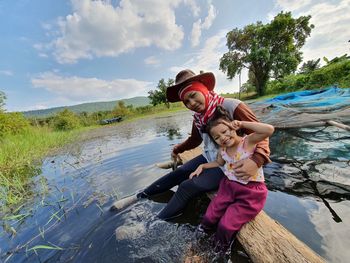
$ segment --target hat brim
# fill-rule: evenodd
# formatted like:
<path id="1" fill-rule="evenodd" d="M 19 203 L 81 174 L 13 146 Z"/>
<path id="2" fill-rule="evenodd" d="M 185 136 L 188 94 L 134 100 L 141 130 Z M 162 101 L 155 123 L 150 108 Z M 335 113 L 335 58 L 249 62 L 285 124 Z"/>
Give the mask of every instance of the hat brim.
<path id="1" fill-rule="evenodd" d="M 198 81 L 202 83 L 206 86 L 209 91 L 213 90 L 215 86 L 215 78 L 214 74 L 210 72 L 206 72 L 198 75 L 196 75 L 190 78 L 185 80 L 185 81 L 172 86 L 169 86 L 166 91 L 166 96 L 168 101 L 170 102 L 174 102 L 181 101 L 180 97 L 179 96 L 179 91 L 191 82 L 196 81 Z"/>

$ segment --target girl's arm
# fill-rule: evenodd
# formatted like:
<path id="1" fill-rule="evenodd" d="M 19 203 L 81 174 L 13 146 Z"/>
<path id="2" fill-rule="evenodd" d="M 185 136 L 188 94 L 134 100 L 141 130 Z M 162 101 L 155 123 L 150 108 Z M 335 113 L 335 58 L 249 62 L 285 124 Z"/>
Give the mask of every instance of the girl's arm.
<path id="1" fill-rule="evenodd" d="M 250 148 L 255 147 L 256 144 L 271 136 L 272 135 L 274 131 L 274 127 L 271 125 L 263 123 L 256 122 L 238 121 L 233 121 L 233 126 L 236 126 L 237 128 L 248 129 L 253 131 L 253 133 L 249 134 L 247 137 L 247 144 L 246 146 Z"/>
<path id="2" fill-rule="evenodd" d="M 218 154 L 217 160 L 207 163 L 199 165 L 195 171 L 190 174 L 189 178 L 191 179 L 196 176 L 198 176 L 204 171 L 202 170 L 218 167 L 224 165 L 225 161 L 221 158 L 220 150 Z"/>
<path id="3" fill-rule="evenodd" d="M 258 143 L 255 150 L 253 154 L 250 158 L 252 161 L 256 163 L 257 167 L 261 167 L 264 164 L 271 162 L 269 158 L 270 152 L 269 145 L 269 141 L 267 137 L 266 139 Z M 243 102 L 241 102 L 234 111 L 233 116 L 233 118 L 236 120 L 254 122 L 259 122 L 259 121 L 252 110 Z M 243 132 L 248 135 L 249 134 L 254 132 L 248 129 L 243 129 Z M 235 171 L 237 176 L 238 171 Z M 247 169 L 247 173 L 249 169 Z"/>

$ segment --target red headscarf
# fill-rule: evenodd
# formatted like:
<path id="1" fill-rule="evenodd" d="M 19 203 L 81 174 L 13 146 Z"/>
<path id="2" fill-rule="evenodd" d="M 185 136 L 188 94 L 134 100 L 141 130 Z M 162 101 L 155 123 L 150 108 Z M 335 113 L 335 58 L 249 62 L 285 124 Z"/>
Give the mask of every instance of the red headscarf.
<path id="1" fill-rule="evenodd" d="M 213 91 L 209 91 L 203 83 L 196 81 L 191 83 L 187 86 L 179 91 L 179 96 L 182 101 L 184 100 L 184 97 L 187 92 L 192 91 L 197 91 L 202 93 L 205 98 L 205 112 L 201 113 L 196 112 L 194 115 L 194 122 L 196 126 L 200 131 L 202 127 L 207 124 L 207 122 L 213 114 L 215 110 L 217 105 L 221 105 L 223 102 L 224 98 L 220 96 Z"/>

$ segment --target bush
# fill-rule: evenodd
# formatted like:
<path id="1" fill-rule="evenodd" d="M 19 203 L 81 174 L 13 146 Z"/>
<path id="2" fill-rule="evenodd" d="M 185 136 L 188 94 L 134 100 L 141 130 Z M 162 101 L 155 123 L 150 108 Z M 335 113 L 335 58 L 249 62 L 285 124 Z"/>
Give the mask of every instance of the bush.
<path id="1" fill-rule="evenodd" d="M 316 88 L 324 87 L 332 85 L 336 85 L 340 87 L 346 88 L 350 88 L 350 60 L 344 60 L 339 62 L 330 64 L 319 69 L 314 71 L 310 78 L 310 87 L 318 87 Z"/>
<path id="2" fill-rule="evenodd" d="M 80 121 L 77 115 L 67 109 L 65 109 L 57 114 L 53 119 L 53 125 L 55 130 L 63 131 L 70 130 L 77 128 L 80 126 Z"/>
<path id="3" fill-rule="evenodd" d="M 2 137 L 7 134 L 18 134 L 25 131 L 29 128 L 29 123 L 24 117 L 21 113 L 15 112 L 11 113 L 7 113 L 0 111 L 0 137 Z"/>
<path id="4" fill-rule="evenodd" d="M 274 94 L 299 90 L 312 89 L 318 89 L 327 87 L 335 85 L 339 87 L 346 88 L 350 87 L 350 59 L 343 59 L 343 60 L 325 65 L 324 67 L 317 69 L 307 74 L 295 74 L 289 75 L 280 80 L 275 80 L 267 82 L 266 94 Z"/>

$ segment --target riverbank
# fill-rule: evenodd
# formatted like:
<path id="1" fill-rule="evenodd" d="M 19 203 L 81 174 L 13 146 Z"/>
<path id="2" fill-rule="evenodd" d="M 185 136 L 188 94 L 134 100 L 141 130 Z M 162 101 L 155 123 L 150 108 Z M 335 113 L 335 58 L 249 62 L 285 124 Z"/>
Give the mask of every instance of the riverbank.
<path id="1" fill-rule="evenodd" d="M 83 127 L 68 131 L 55 131 L 46 127 L 32 127 L 24 132 L 13 135 L 9 134 L 3 137 L 0 142 L 0 214 L 12 213 L 25 199 L 30 198 L 33 194 L 31 190 L 31 178 L 40 173 L 40 165 L 44 157 L 53 154 L 59 149 L 64 146 L 73 143 L 78 143 L 82 141 L 90 139 L 101 134 L 100 129 L 105 129 L 105 126 L 93 125 L 95 126 Z M 126 118 L 122 122 L 113 124 L 108 126 L 121 125 L 141 119 L 150 118 L 157 116 L 161 117 L 186 110 L 181 104 L 176 104 L 168 108 L 165 106 L 161 107 L 157 106 L 155 111 L 151 111 L 147 113 L 143 113 L 135 114 Z"/>
<path id="2" fill-rule="evenodd" d="M 20 204 L 22 201 L 31 196 L 30 183 L 30 179 L 34 176 L 41 172 L 39 168 L 42 158 L 46 156 L 77 138 L 80 133 L 87 130 L 86 128 L 77 130 L 61 132 L 53 131 L 47 128 L 33 128 L 33 127 L 22 133 L 13 135 L 6 135 L 0 142 L 0 202 L 1 206 L 0 213 L 4 213 L 13 210 L 15 206 Z"/>

